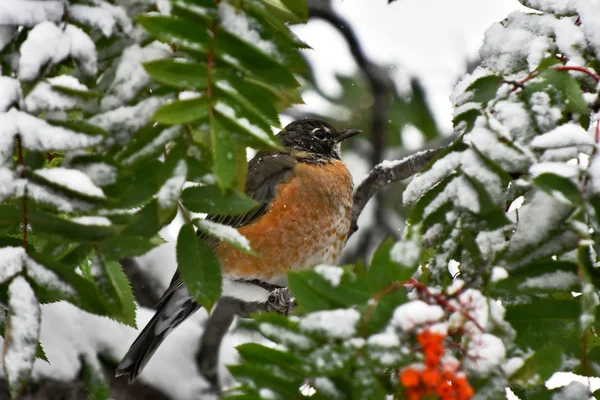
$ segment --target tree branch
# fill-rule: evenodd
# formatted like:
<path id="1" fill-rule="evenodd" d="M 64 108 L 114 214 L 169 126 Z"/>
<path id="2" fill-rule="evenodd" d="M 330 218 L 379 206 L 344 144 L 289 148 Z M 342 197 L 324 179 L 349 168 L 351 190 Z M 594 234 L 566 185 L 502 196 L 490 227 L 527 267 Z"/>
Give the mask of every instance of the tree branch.
<path id="1" fill-rule="evenodd" d="M 414 154 L 401 160 L 393 161 L 385 161 L 375 166 L 355 191 L 353 198 L 353 207 L 350 231 L 348 237 L 349 238 L 358 228 L 357 222 L 359 217 L 370 198 L 379 190 L 392 182 L 400 181 L 408 178 L 416 174 L 446 147 L 439 148 L 422 151 Z"/>

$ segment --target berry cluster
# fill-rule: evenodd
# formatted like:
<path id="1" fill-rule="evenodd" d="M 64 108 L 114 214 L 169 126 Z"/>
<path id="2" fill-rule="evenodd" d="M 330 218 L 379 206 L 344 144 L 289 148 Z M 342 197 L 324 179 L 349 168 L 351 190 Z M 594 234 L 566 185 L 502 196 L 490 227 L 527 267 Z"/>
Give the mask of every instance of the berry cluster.
<path id="1" fill-rule="evenodd" d="M 442 362 L 442 357 L 445 352 L 444 343 L 445 335 L 433 332 L 426 329 L 417 334 L 417 340 L 422 347 L 422 351 L 425 357 L 425 365 L 412 366 L 405 368 L 400 372 L 399 377 L 401 383 L 406 389 L 407 400 L 418 400 L 436 394 L 443 400 L 468 400 L 472 398 L 474 394 L 473 390 L 464 375 L 456 373 L 458 364 L 449 362 Z"/>

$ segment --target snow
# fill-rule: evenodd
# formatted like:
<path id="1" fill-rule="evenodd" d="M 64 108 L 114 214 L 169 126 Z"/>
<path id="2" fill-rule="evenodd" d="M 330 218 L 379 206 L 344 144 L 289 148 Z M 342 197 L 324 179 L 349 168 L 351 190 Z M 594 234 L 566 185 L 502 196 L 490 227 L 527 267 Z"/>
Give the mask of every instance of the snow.
<path id="1" fill-rule="evenodd" d="M 421 239 L 417 229 L 409 229 L 409 236 L 403 240 L 396 242 L 390 251 L 390 258 L 395 262 L 406 268 L 416 267 L 419 263 L 421 255 Z"/>
<path id="2" fill-rule="evenodd" d="M 105 130 L 117 133 L 119 135 L 135 132 L 148 123 L 149 119 L 159 107 L 166 102 L 165 98 L 153 96 L 139 102 L 133 106 L 123 106 L 110 111 L 94 115 L 88 122 L 98 126 Z"/>
<path id="3" fill-rule="evenodd" d="M 65 128 L 57 126 L 53 126 L 42 120 L 20 111 L 13 108 L 6 113 L 0 113 L 0 164 L 12 156 L 14 142 L 13 138 L 18 132 L 21 136 L 22 144 L 26 149 L 41 151 L 53 151 L 57 150 L 61 151 L 93 146 L 101 142 L 103 137 L 99 135 L 93 135 L 81 134 Z"/>
<path id="4" fill-rule="evenodd" d="M 132 28 L 132 23 L 124 8 L 113 5 L 101 0 L 94 0 L 95 7 L 91 6 L 74 4 L 69 7 L 69 17 L 73 20 L 85 25 L 93 27 L 98 29 L 102 32 L 104 36 L 109 37 L 116 33 L 118 26 L 124 33 L 129 33 Z"/>
<path id="5" fill-rule="evenodd" d="M 14 33 L 15 33 L 16 29 L 15 27 L 6 25 L 0 25 L 0 51 L 2 51 L 6 46 L 8 44 L 12 41 Z M 0 71 L 1 73 L 1 69 L 0 67 Z"/>
<path id="6" fill-rule="evenodd" d="M 329 378 L 325 377 L 317 377 L 311 380 L 311 381 L 316 390 L 321 393 L 331 398 L 338 398 L 342 397 L 340 393 L 333 382 Z"/>
<path id="7" fill-rule="evenodd" d="M 240 13 L 236 12 L 235 8 L 226 2 L 219 2 L 218 9 L 220 20 L 220 26 L 229 32 L 237 36 L 249 44 L 255 46 L 267 54 L 276 58 L 279 58 L 275 44 L 270 41 L 263 40 L 258 31 L 258 23 L 254 22 L 248 16 L 241 12 Z"/>
<path id="8" fill-rule="evenodd" d="M 217 101 L 216 106 L 215 104 L 214 109 L 238 124 L 256 138 L 262 141 L 270 143 L 275 143 L 271 137 L 261 128 L 251 123 L 248 119 L 237 116 L 236 111 L 228 105 L 221 101 Z M 224 3 L 218 3 L 221 4 L 226 4 Z"/>
<path id="9" fill-rule="evenodd" d="M 29 32 L 26 39 L 20 47 L 19 72 L 19 78 L 26 81 L 34 80 L 39 75 L 41 67 L 49 63 L 52 65 L 57 63 L 68 57 L 70 48 L 70 42 L 64 31 L 55 24 L 49 21 L 45 21 L 38 24 L 32 29 Z M 36 4 L 41 4 L 37 1 Z"/>
<path id="10" fill-rule="evenodd" d="M 493 372 L 497 367 L 503 363 L 506 356 L 506 349 L 501 339 L 493 335 L 484 332 L 483 334 L 472 337 L 468 344 L 467 355 L 464 360 L 463 364 L 467 370 L 476 375 L 486 376 Z"/>
<path id="11" fill-rule="evenodd" d="M 45 169 L 39 169 L 34 171 L 35 174 L 47 180 L 56 184 L 67 188 L 75 192 L 83 194 L 91 197 L 104 198 L 106 197 L 101 189 L 93 183 L 89 176 L 78 170 L 61 167 L 55 167 L 57 168 Z"/>
<path id="12" fill-rule="evenodd" d="M 550 231 L 560 224 L 566 213 L 569 212 L 569 207 L 542 191 L 536 190 L 530 200 L 519 209 L 519 223 L 509 245 L 512 251 L 519 250 L 538 244 L 547 238 Z"/>
<path id="13" fill-rule="evenodd" d="M 560 108 L 555 106 L 552 106 L 550 102 L 551 100 L 549 95 L 544 92 L 536 92 L 531 95 L 530 99 L 531 111 L 533 112 L 535 120 L 539 128 L 543 131 L 547 131 L 555 127 L 558 122 L 562 117 L 562 112 Z"/>
<path id="14" fill-rule="evenodd" d="M 266 302 L 270 296 L 271 292 L 255 284 L 242 281 L 237 281 L 223 276 L 222 291 L 222 296 L 225 296 L 234 298 L 248 302 Z"/>
<path id="15" fill-rule="evenodd" d="M 338 286 L 345 271 L 340 267 L 336 266 L 324 265 L 319 265 L 314 268 L 314 271 L 320 275 L 330 283 L 334 287 Z"/>
<path id="16" fill-rule="evenodd" d="M 511 377 L 518 370 L 524 365 L 525 361 L 520 357 L 514 357 L 509 359 L 503 364 L 502 369 L 506 375 L 507 377 Z"/>
<path id="17" fill-rule="evenodd" d="M 150 154 L 159 148 L 164 148 L 165 145 L 180 134 L 181 130 L 181 126 L 174 126 L 165 129 L 157 136 L 150 142 L 144 146 L 139 150 L 130 156 L 123 160 L 123 164 L 127 165 L 133 163 L 147 155 Z"/>
<path id="18" fill-rule="evenodd" d="M 509 276 L 507 270 L 501 267 L 493 267 L 492 269 L 492 273 L 490 278 L 490 282 L 495 283 L 508 278 Z"/>
<path id="19" fill-rule="evenodd" d="M 303 316 L 299 323 L 300 329 L 307 332 L 315 332 L 323 334 L 332 339 L 348 339 L 356 334 L 356 325 L 360 319 L 360 313 L 354 309 L 339 309 L 314 312 Z"/>
<path id="20" fill-rule="evenodd" d="M 0 97 L 0 113 L 5 112 L 13 105 L 18 105 L 20 100 L 22 96 L 22 92 L 20 84 L 18 80 L 8 77 L 0 76 L 0 93 L 2 94 Z"/>
<path id="21" fill-rule="evenodd" d="M 26 260 L 27 275 L 30 277 L 42 286 L 48 289 L 57 291 L 66 296 L 71 296 L 76 294 L 75 290 L 71 286 L 60 280 L 60 279 L 55 273 L 44 267 L 28 257 Z"/>
<path id="22" fill-rule="evenodd" d="M 555 148 L 571 146 L 595 146 L 594 140 L 579 124 L 571 123 L 567 123 L 541 135 L 537 136 L 530 142 L 530 146 L 536 148 Z"/>
<path id="23" fill-rule="evenodd" d="M 81 171 L 85 174 L 89 176 L 93 183 L 99 186 L 103 186 L 111 184 L 116 182 L 117 176 L 117 169 L 113 166 L 103 162 L 94 162 L 96 163 L 77 164 L 72 167 Z"/>
<path id="24" fill-rule="evenodd" d="M 77 107 L 81 107 L 81 102 L 78 97 L 69 95 L 53 89 L 53 86 L 61 86 L 78 90 L 87 91 L 88 89 L 85 85 L 81 84 L 77 79 L 71 76 L 61 75 L 38 83 L 30 93 L 26 97 L 24 102 L 26 111 L 30 113 L 35 114 L 45 111 L 65 110 L 69 110 Z"/>
<path id="25" fill-rule="evenodd" d="M 556 0 L 522 0 L 522 3 L 527 6 L 541 11 L 546 11 L 555 13 L 559 15 L 567 15 L 575 13 L 574 5 L 574 1 Z"/>
<path id="26" fill-rule="evenodd" d="M 266 388 L 261 388 L 259 391 L 259 395 L 261 399 L 270 400 L 275 400 L 280 398 L 280 396 L 270 389 Z"/>
<path id="27" fill-rule="evenodd" d="M 24 248 L 20 247 L 12 247 L 8 246 L 0 248 L 0 283 L 2 283 L 21 271 L 24 264 L 26 256 Z"/>
<path id="28" fill-rule="evenodd" d="M 590 398 L 591 394 L 590 388 L 582 383 L 574 381 L 569 384 L 560 390 L 560 392 L 552 395 L 552 400 L 579 400 L 586 399 Z"/>
<path id="29" fill-rule="evenodd" d="M 24 277 L 18 276 L 10 284 L 8 290 L 10 315 L 9 319 L 10 329 L 7 333 L 10 340 L 4 342 L 4 349 L 3 366 L 9 385 L 14 389 L 20 388 L 24 380 L 28 378 L 36 355 L 40 325 L 40 312 L 39 305 L 32 288 Z"/>
<path id="30" fill-rule="evenodd" d="M 390 330 L 386 330 L 385 332 L 375 334 L 368 337 L 367 341 L 367 345 L 387 348 L 400 346 L 400 340 L 398 335 L 394 332 Z"/>
<path id="31" fill-rule="evenodd" d="M 597 58 L 600 58 L 600 29 L 597 28 L 600 26 L 600 0 L 575 0 L 576 8 L 581 20 L 581 28 L 585 33 L 589 44 L 593 49 Z"/>
<path id="32" fill-rule="evenodd" d="M 77 217 L 72 219 L 72 223 L 73 222 L 83 225 L 104 226 L 110 226 L 113 224 L 112 223 L 108 218 L 100 216 L 85 216 L 81 217 Z"/>
<path id="33" fill-rule="evenodd" d="M 278 326 L 268 323 L 259 323 L 259 329 L 261 333 L 268 337 L 273 337 L 277 342 L 282 344 L 286 346 L 292 346 L 301 349 L 310 349 L 313 345 L 313 341 L 305 336 Z"/>
<path id="34" fill-rule="evenodd" d="M 145 47 L 141 47 L 137 43 L 130 46 L 124 50 L 118 64 L 115 72 L 115 76 L 106 94 L 101 101 L 101 106 L 102 110 L 109 110 L 123 105 L 129 102 L 135 98 L 141 90 L 151 82 L 151 78 L 146 72 L 142 64 L 146 62 L 162 58 L 166 58 L 171 52 L 167 45 L 157 42 L 153 42 Z"/>
<path id="35" fill-rule="evenodd" d="M 65 8 L 63 1 L 42 1 L 20 0 L 2 0 L 2 7 L 0 7 L 0 25 L 10 25 L 31 27 L 43 22 L 48 21 L 58 22 L 62 20 Z"/>
<path id="36" fill-rule="evenodd" d="M 417 174 L 409 184 L 403 194 L 403 202 L 406 204 L 414 203 L 418 199 L 436 184 L 455 171 L 461 162 L 462 153 L 457 152 L 452 152 L 437 160 L 430 169 L 424 172 Z"/>
<path id="37" fill-rule="evenodd" d="M 83 30 L 73 25 L 68 24 L 65 29 L 64 32 L 65 37 L 68 38 L 70 47 L 69 51 L 72 58 L 76 60 L 79 69 L 85 76 L 94 76 L 97 72 L 97 54 L 94 42 L 92 40 Z"/>
<path id="38" fill-rule="evenodd" d="M 187 173 L 187 165 L 185 160 L 179 160 L 171 177 L 167 179 L 165 183 L 161 187 L 156 195 L 160 207 L 164 209 L 173 206 L 178 200 L 180 196 L 181 190 L 186 179 Z"/>
<path id="39" fill-rule="evenodd" d="M 395 309 L 391 322 L 392 326 L 398 327 L 405 331 L 412 331 L 416 326 L 430 323 L 437 322 L 443 318 L 445 314 L 443 309 L 437 305 L 430 305 L 420 300 L 415 300 L 401 305 Z"/>
<path id="40" fill-rule="evenodd" d="M 237 229 L 230 226 L 221 224 L 205 219 L 198 221 L 198 227 L 201 231 L 219 239 L 233 244 L 237 247 L 250 251 L 251 247 L 250 243 Z"/>
<path id="41" fill-rule="evenodd" d="M 448 202 L 453 203 L 455 207 L 459 207 L 470 211 L 477 214 L 480 211 L 479 196 L 472 184 L 463 176 L 454 177 L 451 182 L 447 184 L 442 193 L 438 194 L 433 201 L 432 201 L 425 207 L 423 215 L 426 217 Z"/>
<path id="42" fill-rule="evenodd" d="M 532 177 L 536 177 L 541 174 L 548 173 L 556 175 L 567 178 L 573 178 L 579 176 L 579 168 L 577 165 L 567 164 L 563 162 L 539 162 L 541 163 L 534 164 L 530 167 L 529 172 Z"/>
<path id="43" fill-rule="evenodd" d="M 543 289 L 566 290 L 571 288 L 575 285 L 579 283 L 579 278 L 574 272 L 560 271 L 561 270 L 553 272 L 547 273 L 534 278 L 528 278 L 518 286 L 519 288 L 528 289 Z"/>

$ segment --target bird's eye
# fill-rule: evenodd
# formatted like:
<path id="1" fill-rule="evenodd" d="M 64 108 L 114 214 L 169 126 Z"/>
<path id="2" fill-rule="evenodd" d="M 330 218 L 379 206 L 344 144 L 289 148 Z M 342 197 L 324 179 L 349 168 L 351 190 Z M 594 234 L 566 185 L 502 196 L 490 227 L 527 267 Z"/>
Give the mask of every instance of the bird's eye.
<path id="1" fill-rule="evenodd" d="M 326 139 L 326 135 L 324 131 L 320 128 L 317 128 L 313 130 L 312 133 L 315 138 L 319 140 L 324 140 Z"/>

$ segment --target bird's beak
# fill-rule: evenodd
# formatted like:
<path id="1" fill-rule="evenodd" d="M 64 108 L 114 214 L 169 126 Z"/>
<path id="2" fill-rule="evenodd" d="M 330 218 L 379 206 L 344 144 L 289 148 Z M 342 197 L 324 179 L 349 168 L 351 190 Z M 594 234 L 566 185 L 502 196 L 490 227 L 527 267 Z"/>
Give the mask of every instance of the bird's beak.
<path id="1" fill-rule="evenodd" d="M 362 131 L 358 129 L 344 129 L 346 130 L 342 130 L 340 134 L 335 138 L 335 142 L 338 143 L 343 141 L 356 135 L 360 133 L 362 133 Z"/>

